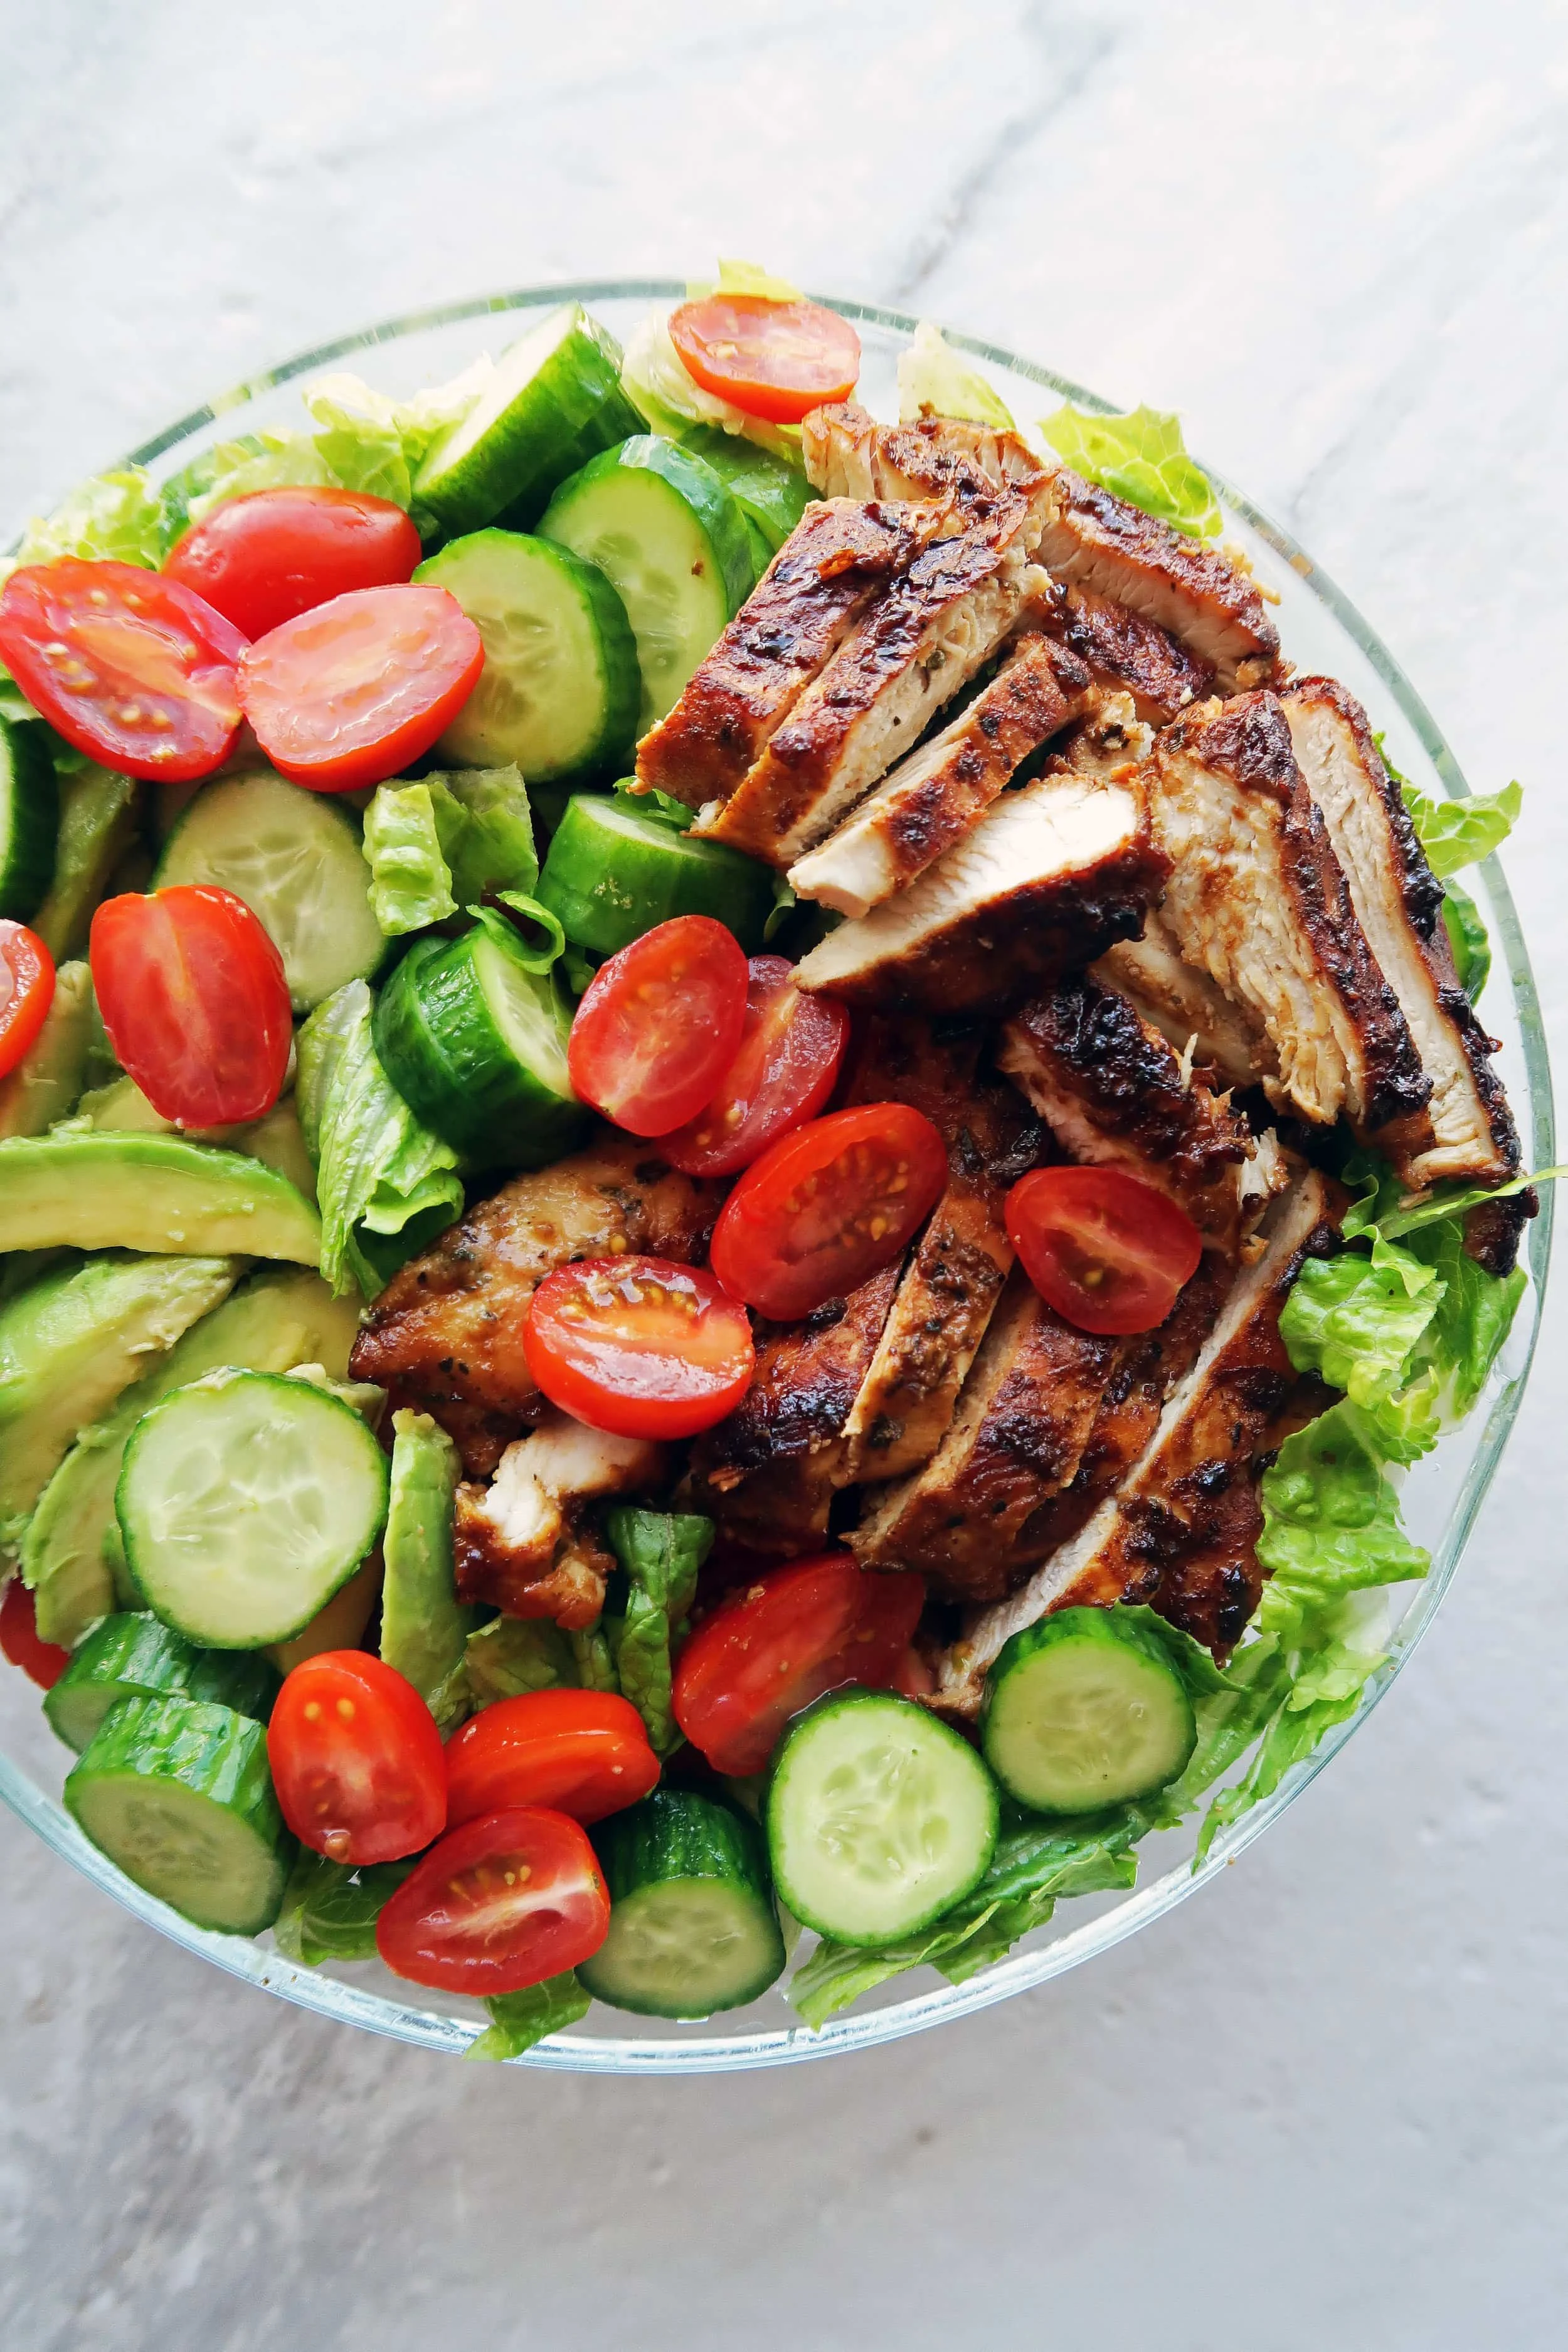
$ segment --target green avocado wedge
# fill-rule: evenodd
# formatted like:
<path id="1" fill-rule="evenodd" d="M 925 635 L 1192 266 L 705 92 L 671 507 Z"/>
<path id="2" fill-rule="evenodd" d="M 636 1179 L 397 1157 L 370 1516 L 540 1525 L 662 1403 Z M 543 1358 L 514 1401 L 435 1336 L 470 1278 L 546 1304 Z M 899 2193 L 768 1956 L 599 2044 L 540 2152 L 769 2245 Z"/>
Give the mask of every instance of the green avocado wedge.
<path id="1" fill-rule="evenodd" d="M 177 1136 L 69 1131 L 0 1142 L 0 1252 L 64 1246 L 86 1249 L 123 1248 L 152 1253 L 229 1254 L 319 1265 L 321 1228 L 316 1212 L 287 1179 L 258 1160 L 194 1143 Z"/>
<path id="2" fill-rule="evenodd" d="M 239 1269 L 231 1257 L 190 1255 L 134 1258 L 112 1255 L 58 1268 L 0 1308 L 0 1545 L 14 1549 L 40 1495 L 81 1428 L 102 1416 L 158 1357 L 229 1292 Z"/>
<path id="3" fill-rule="evenodd" d="M 88 964 L 79 960 L 58 967 L 54 994 L 41 1030 L 19 1064 L 0 1083 L 0 1139 L 38 1135 L 72 1111 L 82 1091 L 93 1025 L 93 996 Z"/>

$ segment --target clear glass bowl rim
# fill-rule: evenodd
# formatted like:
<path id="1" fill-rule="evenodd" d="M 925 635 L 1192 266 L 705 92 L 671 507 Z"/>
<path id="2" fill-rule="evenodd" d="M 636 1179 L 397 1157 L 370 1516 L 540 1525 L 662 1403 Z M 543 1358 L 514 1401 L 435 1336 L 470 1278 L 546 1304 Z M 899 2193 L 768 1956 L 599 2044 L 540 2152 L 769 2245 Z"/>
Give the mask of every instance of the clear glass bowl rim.
<path id="1" fill-rule="evenodd" d="M 1034 1987 L 1112 1948 L 1204 1886 L 1275 1822 L 1367 1719 L 1425 1633 L 1458 1567 L 1520 1409 L 1537 1340 L 1551 1249 L 1554 1188 L 1546 1187 L 1526 1245 L 1532 1283 L 1523 1310 L 1530 1317 L 1519 1372 L 1498 1391 L 1425 1580 L 1398 1630 L 1388 1663 L 1368 1686 L 1357 1711 L 1215 1844 L 1197 1870 L 1184 1863 L 1049 1946 L 999 1964 L 962 1986 L 948 1986 L 869 2012 L 834 2019 L 817 2032 L 803 2028 L 666 2041 L 556 2034 L 512 2063 L 564 2071 L 651 2075 L 731 2071 L 796 2063 L 872 2047 L 974 2012 Z M 228 1972 L 313 2012 L 415 2045 L 462 2055 L 479 2029 L 304 1969 L 247 1940 L 201 1931 L 130 1883 L 83 1837 L 65 1810 L 0 1755 L 0 1797 L 57 1853 L 141 1920 Z M 385 321 L 306 351 L 213 398 L 127 455 L 121 465 L 147 465 L 261 394 L 353 355 L 445 325 L 567 300 L 679 299 L 687 291 L 682 280 L 636 278 L 564 282 L 477 298 Z M 1218 497 L 1285 559 L 1368 658 L 1427 753 L 1451 797 L 1468 797 L 1468 786 L 1436 721 L 1401 667 L 1346 597 L 1288 533 L 1212 467 L 1203 467 Z M 1529 1088 L 1529 1164 L 1544 1169 L 1556 1160 L 1548 1049 L 1535 982 L 1511 898 L 1495 856 L 1484 867 L 1493 937 L 1509 978 L 1522 1039 Z M 1086 410 L 1112 414 L 1114 404 L 1051 371 L 984 340 L 943 330 L 952 345 L 1031 380 Z M 909 314 L 849 299 L 815 296 L 847 318 L 911 337 L 919 321 Z"/>

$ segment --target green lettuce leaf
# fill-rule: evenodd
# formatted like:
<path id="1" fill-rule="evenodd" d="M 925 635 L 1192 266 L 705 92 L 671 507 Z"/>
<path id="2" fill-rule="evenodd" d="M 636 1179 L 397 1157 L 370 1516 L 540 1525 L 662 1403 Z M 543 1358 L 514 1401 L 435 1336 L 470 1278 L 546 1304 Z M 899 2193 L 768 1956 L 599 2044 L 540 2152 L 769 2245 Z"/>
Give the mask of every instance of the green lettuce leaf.
<path id="1" fill-rule="evenodd" d="M 372 874 L 372 906 L 383 931 L 394 937 L 441 921 L 489 894 L 523 897 L 517 911 L 543 926 L 553 947 L 544 961 L 530 969 L 548 969 L 564 944 L 559 926 L 526 896 L 537 879 L 539 866 L 526 788 L 515 764 L 499 769 L 435 772 L 416 782 L 391 782 L 377 788 L 364 817 L 364 848 Z"/>
<path id="2" fill-rule="evenodd" d="M 1445 1286 L 1435 1266 L 1412 1260 L 1410 1274 L 1352 1250 L 1332 1260 L 1309 1260 L 1303 1265 L 1280 1318 L 1280 1333 L 1296 1370 L 1315 1372 L 1331 1386 L 1341 1390 L 1374 1422 L 1388 1459 L 1412 1463 L 1435 1444 L 1440 1433 L 1442 1399 L 1435 1372 L 1428 1369 L 1412 1376 L 1412 1358 L 1441 1307 Z"/>
<path id="3" fill-rule="evenodd" d="M 665 1756 L 679 1742 L 671 1705 L 673 1641 L 695 1598 L 699 1570 L 713 1542 L 714 1524 L 704 1517 L 687 1514 L 668 1515 L 632 1507 L 616 1506 L 605 1514 L 605 1535 L 627 1581 L 625 1609 L 609 1617 L 606 1627 L 621 1690 L 641 1714 L 656 1755 Z"/>
<path id="4" fill-rule="evenodd" d="M 499 1616 L 469 1634 L 466 1645 L 466 1675 L 475 1706 L 479 1709 L 499 1700 L 552 1687 L 576 1686 L 579 1679 L 569 1640 L 551 1619 L 525 1620 Z"/>
<path id="5" fill-rule="evenodd" d="M 338 1864 L 302 1846 L 294 1864 L 272 1931 L 278 1949 L 298 1964 L 312 1968 L 331 1959 L 352 1961 L 376 1958 L 375 1926 L 382 1907 L 414 1866 L 411 1860 L 355 1868 Z"/>
<path id="6" fill-rule="evenodd" d="M 799 288 L 767 271 L 762 266 L 742 258 L 719 258 L 716 281 L 689 280 L 687 291 L 688 299 L 699 299 L 713 293 L 752 297 L 775 302 L 795 302 L 806 299 Z"/>
<path id="7" fill-rule="evenodd" d="M 1205 539 L 1220 535 L 1224 515 L 1205 475 L 1185 451 L 1179 418 L 1142 406 L 1124 414 L 1095 416 L 1066 404 L 1040 421 L 1040 430 L 1052 447 L 1075 471 L 1183 532 Z"/>
<path id="8" fill-rule="evenodd" d="M 969 420 L 1001 429 L 1013 429 L 1014 418 L 985 376 L 951 348 L 936 327 L 924 320 L 918 324 L 911 343 L 899 358 L 898 373 L 900 420 L 910 424 L 930 415 Z"/>
<path id="9" fill-rule="evenodd" d="M 462 906 L 473 905 L 487 892 L 531 892 L 538 878 L 540 867 L 528 792 L 516 763 L 494 769 L 443 772 L 426 777 L 427 787 L 442 786 L 461 814 L 448 838 L 447 853 L 452 867 L 454 894 Z"/>
<path id="10" fill-rule="evenodd" d="M 153 570 L 162 562 L 165 543 L 161 499 L 143 469 L 135 467 L 91 478 L 76 487 L 47 518 L 34 518 L 23 534 L 16 559 L 20 564 L 46 562 L 63 556 L 117 561 Z"/>
<path id="11" fill-rule="evenodd" d="M 1514 780 L 1495 793 L 1437 802 L 1426 797 L 1391 770 L 1401 785 L 1405 804 L 1434 874 L 1442 880 L 1493 854 L 1510 834 L 1522 806 L 1522 787 Z"/>
<path id="12" fill-rule="evenodd" d="M 513 1994 L 488 1997 L 485 2004 L 493 2022 L 464 2053 L 466 2060 L 503 2061 L 520 2056 L 539 2041 L 580 2021 L 587 2012 L 592 2002 L 573 1971 L 569 1970 Z"/>
<path id="13" fill-rule="evenodd" d="M 622 355 L 622 388 L 653 432 L 679 440 L 692 425 L 710 425 L 756 442 L 799 464 L 801 437 L 799 426 L 773 425 L 750 415 L 697 384 L 685 367 L 668 331 L 669 312 L 657 310 L 645 318 L 634 331 Z M 795 289 L 748 263 L 721 262 L 719 287 L 695 282 L 689 286 L 689 299 L 715 291 L 761 295 L 764 299 L 789 300 L 801 299 Z"/>
<path id="14" fill-rule="evenodd" d="M 374 793 L 363 818 L 363 850 L 371 872 L 371 908 L 383 932 L 390 937 L 415 931 L 450 918 L 458 908 L 443 842 L 436 795 L 427 782 L 382 783 Z M 456 805 L 443 791 L 442 799 L 455 811 Z"/>
<path id="15" fill-rule="evenodd" d="M 340 374 L 323 379 L 304 391 L 304 404 L 315 426 L 314 446 L 331 479 L 342 488 L 389 500 L 406 510 L 411 502 L 412 475 L 394 404 L 353 375 Z"/>
<path id="16" fill-rule="evenodd" d="M 465 1198 L 455 1153 L 423 1125 L 385 1077 L 372 1043 L 373 995 L 365 982 L 352 982 L 316 1009 L 299 1033 L 296 1099 L 306 1145 L 315 1165 L 322 1226 L 321 1273 L 337 1291 L 347 1290 L 351 1276 L 367 1298 L 375 1296 L 396 1269 L 460 1214 Z"/>
<path id="17" fill-rule="evenodd" d="M 584 1689 L 616 1692 L 621 1689 L 606 1623 L 602 1619 L 589 1628 L 571 1630 L 567 1637 L 576 1684 Z"/>
<path id="18" fill-rule="evenodd" d="M 1491 969 L 1491 953 L 1487 928 L 1473 899 L 1450 881 L 1446 887 L 1441 914 L 1454 960 L 1457 980 L 1473 1005 L 1478 1003 Z"/>
<path id="19" fill-rule="evenodd" d="M 264 489 L 293 486 L 336 486 L 336 478 L 310 435 L 276 427 L 213 446 L 163 487 L 164 523 L 170 541 L 224 500 Z"/>

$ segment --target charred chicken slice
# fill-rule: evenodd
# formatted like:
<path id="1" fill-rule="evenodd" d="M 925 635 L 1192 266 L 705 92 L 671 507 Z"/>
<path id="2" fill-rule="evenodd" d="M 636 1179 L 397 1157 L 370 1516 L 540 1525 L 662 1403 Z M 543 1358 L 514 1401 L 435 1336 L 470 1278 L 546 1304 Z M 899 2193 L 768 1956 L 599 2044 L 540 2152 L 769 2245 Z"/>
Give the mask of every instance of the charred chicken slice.
<path id="1" fill-rule="evenodd" d="M 809 414 L 803 425 L 803 459 L 808 478 L 822 496 L 870 499 L 949 499 L 965 523 L 994 513 L 998 501 L 1022 498 L 1030 509 L 1030 547 L 1056 509 L 1051 468 L 1041 462 L 1016 434 L 948 419 L 931 418 L 893 426 L 879 424 L 855 403 L 827 404 Z"/>
<path id="2" fill-rule="evenodd" d="M 964 836 L 1008 782 L 1020 763 L 1083 712 L 1089 688 L 1089 673 L 1077 656 L 1041 635 L 1031 634 L 1005 658 L 995 677 L 947 728 L 907 757 L 827 840 L 792 866 L 787 878 L 796 894 L 858 919 L 906 886 Z"/>
<path id="3" fill-rule="evenodd" d="M 1262 1029 L 1245 1008 L 1232 1003 L 1205 971 L 1184 961 L 1173 936 L 1160 908 L 1150 908 L 1140 937 L 1112 945 L 1092 968 L 1096 980 L 1126 994 L 1142 1018 L 1161 1032 L 1178 1052 L 1211 1066 L 1226 1084 L 1245 1088 L 1256 1083 L 1262 1068 Z"/>
<path id="4" fill-rule="evenodd" d="M 614 1563 L 584 1523 L 588 1505 L 596 1499 L 655 1486 L 665 1470 L 665 1450 L 648 1442 L 609 1435 L 550 1409 L 537 1428 L 505 1449 L 489 1486 L 465 1481 L 458 1487 L 454 1531 L 455 1580 L 459 1601 L 490 1605 L 513 1617 L 550 1617 L 570 1630 L 592 1625 L 603 1607 L 606 1577 Z"/>
<path id="5" fill-rule="evenodd" d="M 395 1276 L 368 1311 L 351 1356 L 353 1377 L 387 1388 L 395 1402 L 427 1411 L 456 1440 L 470 1476 L 488 1477 L 512 1440 L 548 1411 L 523 1358 L 522 1332 L 532 1294 L 547 1273 L 573 1260 L 645 1253 L 689 1264 L 703 1254 L 724 1188 L 691 1180 L 666 1167 L 652 1146 L 605 1129 L 599 1140 L 552 1167 L 515 1179 L 474 1209 Z"/>
<path id="6" fill-rule="evenodd" d="M 1156 727 L 1167 724 L 1191 705 L 1210 696 L 1215 683 L 1215 667 L 1184 646 L 1170 631 L 1126 605 L 1082 586 L 1061 588 L 1040 625 L 1081 660 L 1100 682 L 1131 692 L 1140 719 Z"/>

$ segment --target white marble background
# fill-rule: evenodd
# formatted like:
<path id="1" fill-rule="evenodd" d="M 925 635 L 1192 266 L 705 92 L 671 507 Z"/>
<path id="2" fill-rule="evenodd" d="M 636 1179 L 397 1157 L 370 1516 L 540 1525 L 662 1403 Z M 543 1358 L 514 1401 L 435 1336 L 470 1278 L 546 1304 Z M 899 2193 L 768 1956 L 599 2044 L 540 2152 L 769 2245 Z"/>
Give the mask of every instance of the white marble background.
<path id="1" fill-rule="evenodd" d="M 354 2036 L 243 1989 L 160 1942 L 4 1819 L 0 2338 L 8 2352 L 408 2352 L 433 2344 L 874 2352 L 966 2345 L 1269 2352 L 1534 2352 L 1564 2340 L 1568 2004 L 1563 1780 L 1564 1331 L 1558 1316 L 1472 1558 L 1418 1659 L 1365 1732 L 1223 1885 L 1088 1970 L 942 2033 L 826 2067 L 662 2086 L 465 2067 Z M 7 525 L 230 379 L 353 323 L 472 292 L 579 274 L 681 272 L 739 251 L 826 290 L 906 305 L 1033 353 L 1114 396 L 1179 407 L 1192 441 L 1291 527 L 1379 626 L 1428 698 L 1478 787 L 1524 777 L 1528 811 L 1508 859 L 1554 1023 L 1568 988 L 1561 733 L 1542 714 L 1563 673 L 1568 489 L 1568 18 L 1554 0 L 1132 0 L 753 5 L 279 0 L 246 11 L 184 0 L 0 0 L 0 519 Z"/>

